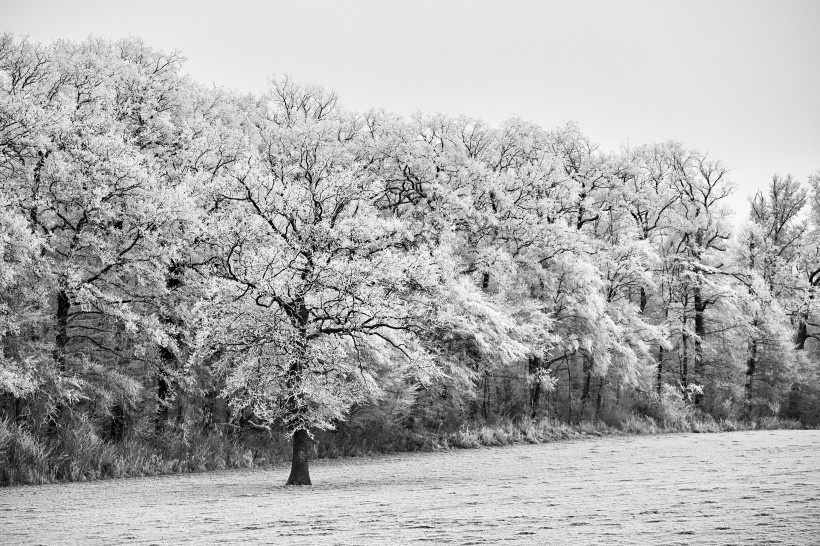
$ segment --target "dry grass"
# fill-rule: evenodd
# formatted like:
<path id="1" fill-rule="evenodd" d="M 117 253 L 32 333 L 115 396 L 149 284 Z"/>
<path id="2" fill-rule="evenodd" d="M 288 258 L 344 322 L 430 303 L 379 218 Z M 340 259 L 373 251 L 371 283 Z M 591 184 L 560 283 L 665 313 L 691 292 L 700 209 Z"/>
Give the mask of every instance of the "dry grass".
<path id="1" fill-rule="evenodd" d="M 290 443 L 282 434 L 259 432 L 241 434 L 205 433 L 181 429 L 171 430 L 159 435 L 152 434 L 130 437 L 115 444 L 99 437 L 91 423 L 81 419 L 51 438 L 39 437 L 26 428 L 8 420 L 0 421 L 0 485 L 31 484 L 140 476 L 266 466 L 290 461 Z M 513 420 L 499 419 L 492 423 L 478 422 L 463 425 L 455 430 L 409 430 L 400 426 L 380 426 L 375 429 L 343 429 L 337 433 L 317 433 L 314 456 L 325 458 L 414 451 L 430 451 L 530 443 L 534 444 L 607 435 L 652 434 L 675 432 L 713 432 L 762 429 L 800 429 L 800 422 L 768 417 L 749 422 L 715 419 L 686 409 L 667 408 L 655 416 L 632 412 L 625 414 L 606 414 L 601 420 L 570 425 L 554 418 Z"/>

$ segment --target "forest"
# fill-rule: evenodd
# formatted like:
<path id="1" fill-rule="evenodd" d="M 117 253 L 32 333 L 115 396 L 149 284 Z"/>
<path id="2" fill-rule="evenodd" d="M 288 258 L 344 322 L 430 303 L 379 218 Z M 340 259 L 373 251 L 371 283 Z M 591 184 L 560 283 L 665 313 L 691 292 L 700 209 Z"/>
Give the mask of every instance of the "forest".
<path id="1" fill-rule="evenodd" d="M 279 77 L 259 96 L 201 84 L 186 76 L 181 55 L 155 50 L 137 38 L 40 44 L 5 33 L 0 44 L 0 484 L 36 483 L 247 466 L 292 459 L 291 484 L 310 484 L 308 460 L 321 456 L 529 441 L 580 431 L 728 430 L 759 427 L 815 427 L 820 425 L 820 301 L 820 170 L 805 181 L 780 173 L 750 200 L 750 215 L 738 218 L 725 202 L 734 190 L 731 170 L 715 157 L 671 140 L 604 152 L 572 122 L 548 128 L 515 117 L 494 126 L 475 118 L 418 113 L 406 118 L 383 110 L 348 111 L 333 91 Z"/>

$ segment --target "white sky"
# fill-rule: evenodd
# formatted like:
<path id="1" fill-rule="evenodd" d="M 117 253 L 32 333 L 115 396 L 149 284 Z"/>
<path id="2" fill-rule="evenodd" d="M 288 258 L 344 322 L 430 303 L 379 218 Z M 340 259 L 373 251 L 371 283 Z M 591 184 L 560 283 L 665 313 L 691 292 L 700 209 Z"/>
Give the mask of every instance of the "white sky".
<path id="1" fill-rule="evenodd" d="M 270 76 L 289 74 L 297 80 L 337 89 L 346 108 L 363 109 L 376 106 L 407 115 L 416 110 L 477 116 L 494 123 L 514 114 L 549 127 L 572 119 L 604 149 L 669 139 L 709 152 L 731 168 L 738 191 L 731 204 L 746 218 L 746 197 L 767 184 L 773 174 L 790 172 L 802 181 L 820 168 L 820 0 L 754 0 L 504 1 L 293 1 L 135 0 L 130 2 L 78 0 L 0 0 L 0 29 L 43 42 L 61 38 L 81 40 L 91 34 L 112 38 L 139 35 L 155 48 L 181 51 L 188 59 L 186 70 L 198 80 L 241 90 L 261 91 Z"/>

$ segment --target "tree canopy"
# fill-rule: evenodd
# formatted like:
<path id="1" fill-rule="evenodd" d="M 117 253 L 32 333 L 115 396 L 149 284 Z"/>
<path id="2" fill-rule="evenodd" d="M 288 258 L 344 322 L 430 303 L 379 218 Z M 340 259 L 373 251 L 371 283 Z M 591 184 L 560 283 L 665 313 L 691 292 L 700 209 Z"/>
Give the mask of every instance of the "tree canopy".
<path id="1" fill-rule="evenodd" d="M 710 155 L 671 141 L 604 152 L 573 123 L 549 129 L 514 118 L 494 127 L 474 118 L 419 114 L 406 118 L 376 109 L 361 113 L 344 110 L 334 92 L 286 79 L 273 80 L 268 92 L 256 97 L 203 86 L 183 75 L 181 56 L 154 50 L 138 39 L 40 45 L 5 34 L 0 42 L 0 413 L 44 436 L 89 424 L 96 435 L 115 442 L 134 434 L 163 435 L 169 427 L 245 427 L 279 431 L 294 438 L 294 465 L 289 483 L 310 483 L 307 467 L 315 432 L 335 429 L 370 408 L 388 408 L 376 418 L 414 426 L 452 426 L 500 415 L 519 419 L 549 415 L 572 421 L 603 418 L 609 407 L 628 412 L 675 396 L 714 418 L 790 417 L 817 424 L 820 410 L 816 287 L 820 281 L 820 171 L 806 182 L 775 174 L 767 191 L 752 197 L 750 218 L 733 221 L 725 199 L 734 191 L 729 169 Z"/>

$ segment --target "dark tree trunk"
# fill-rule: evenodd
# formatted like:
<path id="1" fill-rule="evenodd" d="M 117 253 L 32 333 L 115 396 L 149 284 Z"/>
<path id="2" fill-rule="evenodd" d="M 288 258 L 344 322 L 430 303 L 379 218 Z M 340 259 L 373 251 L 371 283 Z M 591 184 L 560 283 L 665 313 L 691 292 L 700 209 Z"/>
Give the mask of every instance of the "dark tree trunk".
<path id="1" fill-rule="evenodd" d="M 489 416 L 490 394 L 490 384 L 489 373 L 485 372 L 483 379 L 483 389 L 482 412 L 483 416 L 486 420 Z"/>
<path id="2" fill-rule="evenodd" d="M 293 450 L 291 471 L 288 479 L 285 485 L 311 485 L 309 473 L 309 462 L 312 446 L 312 442 L 307 431 L 302 428 L 293 433 Z"/>
<path id="3" fill-rule="evenodd" d="M 66 290 L 61 288 L 58 292 L 57 297 L 56 323 L 57 329 L 57 333 L 55 339 L 55 347 L 53 355 L 55 361 L 60 372 L 66 372 L 66 361 L 65 354 L 69 339 L 68 332 L 68 316 L 70 308 L 70 300 Z"/>
<path id="4" fill-rule="evenodd" d="M 808 312 L 802 312 L 798 314 L 798 328 L 795 337 L 795 350 L 805 350 L 805 344 L 808 338 L 807 326 L 808 316 Z M 799 385 L 795 383 L 791 387 L 786 415 L 789 419 L 798 419 L 800 415 L 799 409 L 800 391 Z"/>
<path id="5" fill-rule="evenodd" d="M 656 387 L 658 395 L 661 396 L 662 392 L 663 380 L 663 370 L 664 348 L 662 344 L 660 344 L 659 347 L 658 355 L 657 372 Z"/>
<path id="6" fill-rule="evenodd" d="M 531 418 L 536 418 L 540 402 L 541 388 L 541 383 L 539 380 L 534 386 L 531 395 Z"/>
<path id="7" fill-rule="evenodd" d="M 486 290 L 489 288 L 490 282 L 490 273 L 488 272 L 484 272 L 482 276 L 482 286 L 481 284 L 482 289 Z"/>
<path id="8" fill-rule="evenodd" d="M 800 419 L 801 415 L 800 403 L 801 397 L 800 386 L 797 384 L 793 384 L 789 393 L 788 404 L 786 412 L 786 417 L 790 419 Z"/>
<path id="9" fill-rule="evenodd" d="M 807 329 L 808 313 L 800 313 L 798 316 L 798 329 L 795 338 L 795 350 L 804 350 L 806 341 L 808 337 Z"/>
<path id="10" fill-rule="evenodd" d="M 751 350 L 747 362 L 745 392 L 746 401 L 751 401 L 753 393 L 753 379 L 756 367 L 756 360 L 758 345 L 757 339 L 753 339 L 751 345 Z"/>
<path id="11" fill-rule="evenodd" d="M 159 354 L 161 363 L 157 371 L 157 395 L 155 419 L 155 428 L 157 433 L 161 433 L 165 428 L 170 414 L 169 403 L 172 393 L 172 384 L 169 380 L 172 370 L 179 369 L 177 356 L 170 347 L 159 345 Z M 183 285 L 180 276 L 183 271 L 183 266 L 176 262 L 171 262 L 166 273 L 165 282 L 167 291 L 172 292 Z M 160 314 L 160 322 L 168 326 L 179 325 L 181 321 L 174 315 L 170 309 Z M 182 341 L 181 336 L 174 335 L 175 340 L 179 346 Z M 177 417 L 179 422 L 181 413 L 179 411 Z"/>
<path id="12" fill-rule="evenodd" d="M 648 299 L 646 291 L 644 287 L 640 287 L 640 299 L 639 303 L 640 307 L 640 312 L 644 315 L 648 300 Z"/>
<path id="13" fill-rule="evenodd" d="M 758 341 L 755 335 L 755 331 L 758 325 L 758 321 L 755 317 L 751 322 L 752 330 L 752 336 L 749 356 L 747 360 L 745 390 L 745 397 L 749 406 L 748 410 L 751 410 L 751 403 L 753 392 L 753 379 L 756 367 L 756 360 L 758 349 Z M 754 271 L 755 259 L 755 245 L 752 239 L 749 244 L 750 255 L 749 264 L 749 269 Z M 774 288 L 769 275 L 764 273 L 764 276 L 769 277 L 770 292 L 774 294 Z M 749 287 L 749 294 L 752 295 L 752 289 Z M 768 270 L 768 267 L 764 267 L 764 271 Z M 768 259 L 763 260 L 768 263 Z"/>
<path id="14" fill-rule="evenodd" d="M 173 368 L 175 360 L 174 354 L 171 350 L 164 347 L 160 347 L 159 355 L 162 363 L 157 371 L 157 402 L 155 428 L 158 434 L 163 431 L 168 421 L 168 411 L 169 399 L 171 396 L 171 384 L 168 380 L 168 371 Z"/>
<path id="15" fill-rule="evenodd" d="M 540 402 L 541 388 L 541 380 L 536 380 L 530 389 L 530 399 L 531 417 L 535 419 Z M 529 356 L 529 374 L 533 375 L 537 374 L 541 367 L 541 358 L 537 356 Z"/>
<path id="16" fill-rule="evenodd" d="M 590 391 L 591 375 L 591 371 L 588 366 L 585 373 L 583 388 L 581 396 L 581 406 L 582 418 L 586 418 L 586 407 L 589 396 Z"/>
<path id="17" fill-rule="evenodd" d="M 581 399 L 584 404 L 589 397 L 591 378 L 591 370 L 587 367 Z"/>
<path id="18" fill-rule="evenodd" d="M 60 280 L 61 287 L 57 294 L 56 325 L 55 347 L 53 351 L 53 358 L 57 366 L 58 371 L 61 375 L 65 373 L 67 368 L 66 359 L 66 349 L 69 341 L 68 330 L 68 318 L 70 307 L 70 300 L 67 292 L 64 287 L 65 285 L 65 280 Z M 58 430 L 59 425 L 63 418 L 65 409 L 59 401 L 54 409 L 54 414 L 49 417 L 48 422 L 48 431 L 50 435 L 56 435 Z"/>
<path id="19" fill-rule="evenodd" d="M 659 343 L 657 371 L 657 377 L 656 388 L 660 398 L 662 394 L 663 380 L 663 366 L 665 354 L 665 349 L 661 339 Z M 669 308 L 668 305 L 664 305 L 664 321 L 668 321 Z M 671 300 L 671 293 L 670 295 L 670 302 Z"/>
<path id="20" fill-rule="evenodd" d="M 568 423 L 572 423 L 573 414 L 572 411 L 572 401 L 573 403 L 572 388 L 571 363 L 567 359 L 567 371 L 568 379 L 567 377 L 568 391 Z"/>
<path id="21" fill-rule="evenodd" d="M 222 430 L 227 422 L 227 408 L 224 400 L 220 395 L 220 389 L 215 388 L 206 392 L 204 406 L 204 417 L 203 422 L 205 429 Z"/>
<path id="22" fill-rule="evenodd" d="M 581 397 L 581 414 L 578 419 L 583 419 L 587 417 L 587 405 L 590 397 L 591 375 L 593 364 L 591 357 L 584 355 L 583 358 L 583 373 L 584 371 L 583 387 Z"/>
<path id="23" fill-rule="evenodd" d="M 693 301 L 695 310 L 694 325 L 695 329 L 694 348 L 694 363 L 693 370 L 696 381 L 703 387 L 705 383 L 703 355 L 703 338 L 705 333 L 704 326 L 704 313 L 706 305 L 703 301 L 701 287 L 696 285 L 693 292 Z M 702 408 L 704 395 L 701 393 L 696 393 L 694 401 L 696 407 Z"/>
<path id="24" fill-rule="evenodd" d="M 177 391 L 175 396 L 177 409 L 176 416 L 176 425 L 180 426 L 184 423 L 185 419 L 185 399 L 183 395 L 184 393 L 180 391 Z"/>
<path id="25" fill-rule="evenodd" d="M 683 334 L 681 339 L 682 347 L 681 377 L 681 383 L 684 388 L 688 388 L 688 382 L 689 378 L 688 373 L 688 334 Z"/>
<path id="26" fill-rule="evenodd" d="M 599 420 L 602 406 L 602 396 L 604 385 L 604 378 L 600 377 L 599 379 L 597 397 L 596 401 L 595 420 Z"/>
<path id="27" fill-rule="evenodd" d="M 125 412 L 123 407 L 120 403 L 111 408 L 110 435 L 111 441 L 118 442 L 123 439 L 125 430 Z"/>
<path id="28" fill-rule="evenodd" d="M 166 366 L 161 366 L 158 371 L 157 378 L 157 395 L 155 419 L 155 429 L 157 433 L 163 432 L 169 416 L 169 404 L 168 400 L 170 392 L 170 386 L 166 374 Z M 164 363 L 168 363 L 173 357 L 171 351 L 161 347 L 160 355 Z"/>
<path id="29" fill-rule="evenodd" d="M 311 485 L 308 462 L 312 443 L 301 419 L 302 413 L 302 373 L 306 363 L 308 343 L 307 338 L 307 328 L 309 313 L 303 298 L 297 298 L 292 306 L 291 319 L 299 334 L 298 341 L 294 347 L 293 358 L 289 366 L 286 381 L 288 393 L 286 404 L 291 424 L 289 431 L 292 435 L 293 442 L 292 469 L 286 485 Z"/>

